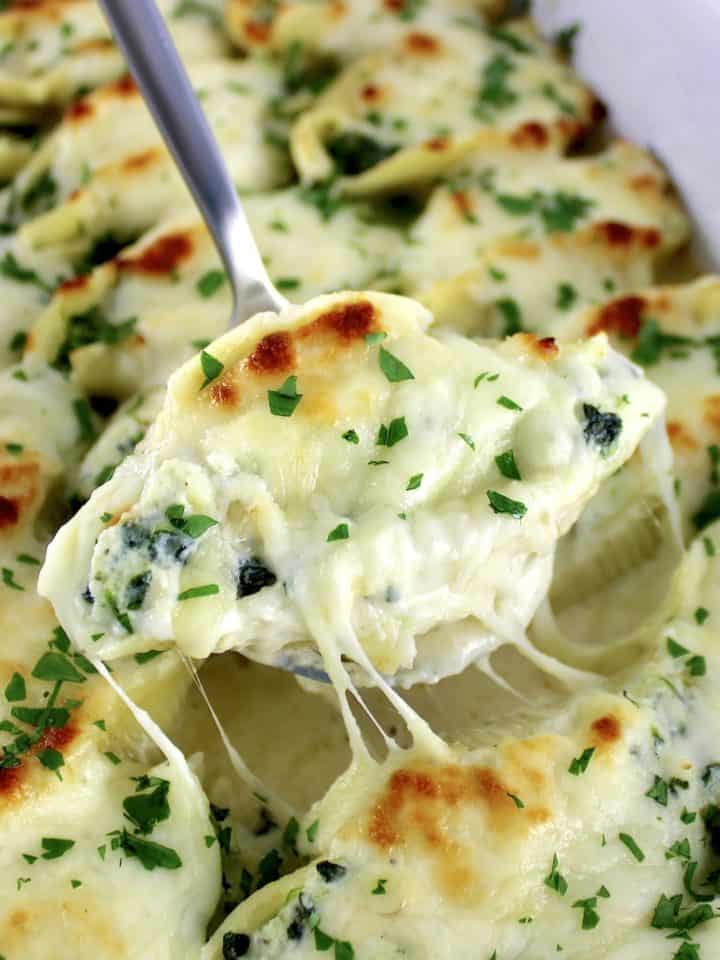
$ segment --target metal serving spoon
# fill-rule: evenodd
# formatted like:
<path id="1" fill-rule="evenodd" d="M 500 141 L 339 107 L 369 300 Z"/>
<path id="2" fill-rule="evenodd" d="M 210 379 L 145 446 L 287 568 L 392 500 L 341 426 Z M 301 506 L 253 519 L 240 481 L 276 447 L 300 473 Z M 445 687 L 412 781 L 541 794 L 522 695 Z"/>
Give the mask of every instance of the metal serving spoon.
<path id="1" fill-rule="evenodd" d="M 213 133 L 201 108 L 176 48 L 154 0 L 99 0 L 115 37 L 160 131 L 201 212 L 223 262 L 233 291 L 233 307 L 229 327 L 237 325 L 258 312 L 281 309 L 289 303 L 274 287 L 266 271 L 245 214 Z M 310 679 L 329 683 L 320 655 L 309 647 L 295 653 L 283 652 L 274 665 Z"/>
<path id="2" fill-rule="evenodd" d="M 233 292 L 233 309 L 229 326 L 237 325 L 257 312 L 282 309 L 288 302 L 274 287 L 265 269 L 245 214 L 215 138 L 203 112 L 167 28 L 154 0 L 99 0 L 115 37 L 160 131 L 202 214 L 224 264 Z"/>

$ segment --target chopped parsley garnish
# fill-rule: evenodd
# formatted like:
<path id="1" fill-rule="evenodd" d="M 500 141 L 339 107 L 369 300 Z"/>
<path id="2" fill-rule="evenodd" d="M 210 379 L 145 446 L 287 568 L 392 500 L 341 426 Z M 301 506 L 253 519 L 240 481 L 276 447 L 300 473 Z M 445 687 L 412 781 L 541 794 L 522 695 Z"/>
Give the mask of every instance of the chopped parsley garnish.
<path id="1" fill-rule="evenodd" d="M 576 194 L 559 191 L 552 194 L 536 191 L 527 195 L 495 194 L 496 202 L 509 214 L 515 216 L 525 216 L 536 212 L 540 217 L 546 232 L 569 232 L 575 228 L 578 221 L 584 218 L 595 202 Z"/>
<path id="2" fill-rule="evenodd" d="M 519 469 L 516 463 L 513 450 L 509 450 L 495 457 L 495 462 L 501 474 L 508 479 L 522 480 Z"/>
<path id="3" fill-rule="evenodd" d="M 392 420 L 388 426 L 381 424 L 376 441 L 376 445 L 391 447 L 398 443 L 409 435 L 405 417 L 401 416 Z"/>
<path id="4" fill-rule="evenodd" d="M 297 375 L 291 375 L 286 380 L 277 390 L 268 390 L 268 402 L 270 411 L 274 416 L 290 417 L 294 412 L 301 400 L 303 395 L 297 392 Z"/>
<path id="5" fill-rule="evenodd" d="M 18 456 L 23 453 L 24 447 L 22 444 L 11 442 L 5 444 L 5 448 L 7 452 L 14 456 Z"/>
<path id="6" fill-rule="evenodd" d="M 495 301 L 495 305 L 501 314 L 504 322 L 502 336 L 508 337 L 522 331 L 522 316 L 520 308 L 516 300 L 512 298 L 502 298 Z"/>
<path id="7" fill-rule="evenodd" d="M 213 526 L 217 525 L 218 521 L 208 516 L 201 514 L 192 514 L 186 517 L 184 514 L 184 507 L 180 504 L 174 504 L 167 508 L 165 514 L 171 525 L 193 539 L 198 539 Z"/>
<path id="8" fill-rule="evenodd" d="M 476 448 L 475 443 L 472 437 L 465 433 L 460 432 L 457 436 L 465 442 L 470 449 L 475 450 Z"/>
<path id="9" fill-rule="evenodd" d="M 587 443 L 593 443 L 603 450 L 607 450 L 612 445 L 619 435 L 622 429 L 622 420 L 617 414 L 610 412 L 601 412 L 597 407 L 583 402 L 582 407 L 585 424 L 583 428 L 583 434 Z"/>
<path id="10" fill-rule="evenodd" d="M 44 852 L 41 855 L 42 859 L 47 860 L 58 859 L 74 847 L 76 841 L 62 838 L 41 838 L 41 847 Z"/>
<path id="11" fill-rule="evenodd" d="M 518 809 L 523 809 L 525 806 L 524 802 L 516 795 L 508 792 L 507 795 L 513 802 Z"/>
<path id="12" fill-rule="evenodd" d="M 39 761 L 45 768 L 53 772 L 58 772 L 60 767 L 64 766 L 64 759 L 61 753 L 53 748 L 48 747 L 40 751 L 37 755 Z"/>
<path id="13" fill-rule="evenodd" d="M 665 858 L 669 860 L 677 858 L 678 859 L 689 860 L 691 855 L 689 840 L 685 838 L 672 844 L 665 853 Z"/>
<path id="14" fill-rule="evenodd" d="M 322 931 L 318 925 L 314 929 L 314 940 L 316 951 L 325 952 L 334 947 L 334 956 L 335 960 L 354 960 L 354 949 L 350 943 L 346 941 L 339 941 Z"/>
<path id="15" fill-rule="evenodd" d="M 359 437 L 357 433 L 354 429 L 350 429 L 342 434 L 342 438 L 349 443 L 354 444 L 359 444 Z"/>
<path id="16" fill-rule="evenodd" d="M 562 29 L 556 34 L 554 39 L 556 48 L 561 54 L 569 59 L 574 55 L 574 47 L 577 36 L 581 28 L 581 24 L 577 22 Z"/>
<path id="17" fill-rule="evenodd" d="M 201 390 L 204 388 L 221 374 L 224 368 L 224 364 L 222 363 L 204 349 L 201 351 L 200 360 L 201 366 L 205 379 L 201 386 Z"/>
<path id="18" fill-rule="evenodd" d="M 331 542 L 340 540 L 349 539 L 349 528 L 347 523 L 340 523 L 327 535 L 326 542 Z"/>
<path id="19" fill-rule="evenodd" d="M 487 495 L 490 506 L 495 513 L 500 514 L 507 514 L 516 519 L 522 519 L 525 515 L 527 511 L 526 505 L 520 501 L 515 500 L 493 490 L 487 490 Z"/>
<path id="20" fill-rule="evenodd" d="M 163 654 L 166 651 L 160 650 L 151 650 L 139 653 L 134 655 L 134 660 L 138 665 L 142 665 L 150 661 Z"/>
<path id="21" fill-rule="evenodd" d="M 372 889 L 371 894 L 376 895 L 382 895 L 386 894 L 386 890 L 387 878 L 379 878 L 375 887 Z"/>
<path id="22" fill-rule="evenodd" d="M 504 45 L 517 53 L 531 53 L 532 49 L 527 43 L 509 30 L 503 27 L 494 27 L 487 30 L 488 35 L 495 41 Z"/>
<path id="23" fill-rule="evenodd" d="M 704 656 L 698 655 L 693 655 L 685 662 L 690 676 L 698 677 L 706 675 L 706 660 Z"/>
<path id="24" fill-rule="evenodd" d="M 648 798 L 652 799 L 660 805 L 663 806 L 667 806 L 668 800 L 668 794 L 669 790 L 668 783 L 664 780 L 656 775 L 654 778 L 654 784 L 645 794 Z"/>
<path id="25" fill-rule="evenodd" d="M 567 772 L 575 776 L 578 776 L 585 773 L 590 763 L 595 751 L 595 747 L 587 747 L 579 757 L 573 758 Z"/>
<path id="26" fill-rule="evenodd" d="M 515 65 L 510 58 L 503 53 L 498 53 L 486 64 L 482 72 L 482 81 L 475 110 L 476 115 L 482 117 L 487 114 L 488 108 L 503 109 L 511 106 L 517 101 L 517 95 L 508 85 L 509 76 L 515 71 Z"/>
<path id="27" fill-rule="evenodd" d="M 31 284 L 36 286 L 47 294 L 52 292 L 52 288 L 44 282 L 35 270 L 22 266 L 11 251 L 7 251 L 0 261 L 0 274 L 20 284 Z"/>
<path id="28" fill-rule="evenodd" d="M 666 639 L 668 653 L 674 658 L 678 658 L 689 654 L 690 651 L 670 637 Z"/>
<path id="29" fill-rule="evenodd" d="M 319 828 L 319 820 L 315 820 L 306 830 L 306 835 L 307 839 L 310 843 L 314 842 Z"/>
<path id="30" fill-rule="evenodd" d="M 12 589 L 19 591 L 25 591 L 24 587 L 16 582 L 14 578 L 14 572 L 12 569 L 3 567 L 0 571 L 3 584 Z"/>
<path id="31" fill-rule="evenodd" d="M 522 411 L 523 407 L 518 404 L 510 398 L 502 394 L 497 400 L 497 404 L 504 407 L 509 410 L 514 411 Z"/>
<path id="32" fill-rule="evenodd" d="M 283 291 L 287 291 L 294 290 L 300 287 L 302 282 L 298 277 L 282 277 L 275 280 L 275 285 L 278 290 Z"/>
<path id="33" fill-rule="evenodd" d="M 390 382 L 401 382 L 414 379 L 414 374 L 406 365 L 390 352 L 383 347 L 379 348 L 379 364 L 380 368 Z"/>
<path id="34" fill-rule="evenodd" d="M 129 833 L 126 829 L 112 832 L 111 848 L 114 850 L 121 849 L 127 856 L 139 859 L 143 867 L 150 871 L 159 868 L 174 870 L 182 867 L 182 860 L 175 850 L 168 847 Z"/>
<path id="35" fill-rule="evenodd" d="M 475 378 L 474 383 L 474 388 L 477 388 L 480 382 L 486 381 L 487 382 L 493 382 L 499 379 L 500 373 L 490 373 L 490 371 L 484 371 Z"/>
<path id="36" fill-rule="evenodd" d="M 568 310 L 574 305 L 578 297 L 577 290 L 571 285 L 567 283 L 561 283 L 557 286 L 555 304 L 556 308 L 563 311 Z"/>
<path id="37" fill-rule="evenodd" d="M 421 473 L 412 476 L 409 480 L 405 490 L 409 491 L 416 490 L 421 486 L 424 475 L 425 474 Z"/>
<path id="38" fill-rule="evenodd" d="M 118 765 L 122 762 L 120 758 L 114 752 L 110 751 L 105 751 L 104 756 L 114 765 Z"/>
<path id="39" fill-rule="evenodd" d="M 93 426 L 91 410 L 87 401 L 83 398 L 76 398 L 73 402 L 73 410 L 79 427 L 80 439 L 84 442 L 92 442 L 96 437 L 96 432 Z"/>
<path id="40" fill-rule="evenodd" d="M 146 835 L 151 833 L 158 823 L 168 819 L 170 815 L 170 809 L 168 801 L 170 786 L 169 781 L 156 777 L 141 776 L 135 779 L 137 783 L 136 792 L 123 800 L 123 808 L 125 815 L 139 833 Z"/>
<path id="41" fill-rule="evenodd" d="M 16 562 L 28 565 L 37 566 L 41 566 L 41 561 L 34 557 L 25 553 L 21 553 L 16 556 Z"/>
<path id="42" fill-rule="evenodd" d="M 645 858 L 645 855 L 635 841 L 629 834 L 621 832 L 618 836 L 620 840 L 628 849 L 633 856 L 638 862 L 642 862 Z"/>
<path id="43" fill-rule="evenodd" d="M 702 540 L 705 552 L 708 557 L 714 557 L 716 554 L 716 549 L 714 543 L 710 537 L 704 536 Z"/>
<path id="44" fill-rule="evenodd" d="M 26 686 L 24 678 L 19 673 L 15 672 L 6 686 L 4 692 L 5 697 L 8 702 L 17 702 L 26 699 Z"/>
<path id="45" fill-rule="evenodd" d="M 589 930 L 594 929 L 598 925 L 600 918 L 596 911 L 597 901 L 597 896 L 583 899 L 576 901 L 572 904 L 573 908 L 579 908 L 583 911 L 582 915 L 581 926 L 583 930 Z"/>
<path id="46" fill-rule="evenodd" d="M 63 681 L 78 683 L 83 683 L 86 679 L 85 675 L 76 668 L 70 659 L 60 652 L 49 651 L 44 653 L 34 668 L 31 675 L 35 678 L 50 681 Z"/>
<path id="47" fill-rule="evenodd" d="M 387 333 L 383 331 L 379 331 L 366 334 L 364 338 L 366 343 L 369 345 L 373 345 L 377 343 L 381 342 L 387 338 Z"/>
<path id="48" fill-rule="evenodd" d="M 697 812 L 688 811 L 686 807 L 684 807 L 681 813 L 680 818 L 683 823 L 688 824 L 694 823 L 697 817 Z"/>
<path id="49" fill-rule="evenodd" d="M 8 344 L 8 348 L 11 352 L 16 353 L 24 351 L 27 341 L 27 334 L 22 331 L 16 331 L 12 336 Z"/>
<path id="50" fill-rule="evenodd" d="M 559 860 L 557 854 L 554 852 L 550 873 L 544 878 L 544 884 L 561 895 L 564 896 L 568 888 L 568 884 L 566 880 L 559 871 Z"/>
<path id="51" fill-rule="evenodd" d="M 215 583 L 211 583 L 190 588 L 182 592 L 177 595 L 177 600 L 182 601 L 210 596 L 218 594 L 220 590 L 219 586 Z"/>
<path id="52" fill-rule="evenodd" d="M 695 620 L 698 625 L 702 625 L 706 622 L 710 615 L 710 612 L 706 608 L 702 607 L 698 607 L 695 611 L 694 616 Z"/>
<path id="53" fill-rule="evenodd" d="M 197 281 L 196 288 L 197 292 L 204 298 L 208 298 L 214 295 L 226 282 L 226 276 L 223 270 L 212 270 L 207 272 Z"/>

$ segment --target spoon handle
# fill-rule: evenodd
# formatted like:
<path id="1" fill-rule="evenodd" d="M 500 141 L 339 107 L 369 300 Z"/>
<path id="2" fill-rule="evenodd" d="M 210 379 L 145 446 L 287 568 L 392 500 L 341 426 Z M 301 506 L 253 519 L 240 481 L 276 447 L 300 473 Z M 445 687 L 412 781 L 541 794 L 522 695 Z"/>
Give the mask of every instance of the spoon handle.
<path id="1" fill-rule="evenodd" d="M 117 42 L 171 153 L 200 209 L 223 262 L 233 290 L 234 305 L 231 327 L 259 310 L 280 310 L 287 302 L 274 288 L 267 274 L 247 220 L 214 136 L 200 106 L 172 39 L 154 0 L 100 0 Z"/>

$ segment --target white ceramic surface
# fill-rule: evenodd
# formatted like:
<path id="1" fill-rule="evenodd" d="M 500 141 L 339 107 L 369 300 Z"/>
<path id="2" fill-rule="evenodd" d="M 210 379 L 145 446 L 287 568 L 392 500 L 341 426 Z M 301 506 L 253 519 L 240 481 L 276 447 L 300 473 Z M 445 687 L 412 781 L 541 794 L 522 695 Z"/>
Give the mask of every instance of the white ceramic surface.
<path id="1" fill-rule="evenodd" d="M 669 169 L 693 217 L 699 237 L 700 253 L 707 266 L 720 267 L 720 0 L 534 0 L 531 13 L 549 35 L 575 22 L 582 24 L 575 45 L 574 62 L 579 71 L 610 107 L 613 129 L 654 151 Z"/>

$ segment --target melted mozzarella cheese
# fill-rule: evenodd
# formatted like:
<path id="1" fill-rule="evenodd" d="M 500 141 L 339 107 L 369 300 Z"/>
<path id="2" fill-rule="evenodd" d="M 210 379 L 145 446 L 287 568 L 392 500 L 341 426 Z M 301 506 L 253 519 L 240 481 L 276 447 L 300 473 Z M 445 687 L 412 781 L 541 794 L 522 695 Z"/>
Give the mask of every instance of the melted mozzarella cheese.
<path id="1" fill-rule="evenodd" d="M 318 840 L 322 858 L 251 899 L 222 925 L 203 952 L 204 960 L 218 959 L 235 934 L 250 940 L 250 955 L 273 958 L 314 956 L 329 942 L 341 956 L 430 958 L 491 956 L 543 960 L 556 951 L 583 958 L 623 957 L 644 960 L 676 951 L 664 938 L 673 930 L 672 910 L 662 919 L 663 904 L 677 896 L 676 916 L 689 915 L 707 893 L 703 882 L 718 864 L 701 811 L 718 799 L 714 767 L 719 729 L 715 702 L 719 663 L 716 654 L 717 635 L 710 621 L 699 627 L 692 611 L 717 599 L 719 561 L 709 558 L 698 540 L 681 569 L 665 606 L 666 623 L 645 655 L 636 656 L 632 666 L 609 683 L 575 697 L 542 719 L 539 712 L 530 720 L 531 734 L 502 737 L 493 747 L 456 748 L 445 758 L 429 757 L 420 745 L 409 751 L 394 750 L 382 765 L 355 762 L 308 817 L 319 821 Z M 702 956 L 712 956 L 718 942 L 712 912 L 702 906 L 690 933 Z M 705 657 L 706 672 L 693 671 L 692 657 Z M 686 649 L 679 657 L 667 638 Z M 697 864 L 689 881 L 687 869 L 690 860 Z"/>
<path id="2" fill-rule="evenodd" d="M 210 347 L 225 370 L 205 388 L 199 360 L 192 360 L 173 378 L 165 407 L 138 454 L 125 461 L 51 546 L 41 585 L 77 643 L 106 656 L 174 639 L 192 657 L 234 647 L 271 663 L 286 646 L 305 641 L 323 621 L 348 657 L 358 641 L 381 673 L 412 668 L 422 646 L 429 674 L 454 672 L 498 642 L 518 642 L 549 582 L 555 539 L 569 528 L 602 480 L 626 460 L 662 408 L 662 398 L 600 339 L 558 353 L 554 345 L 522 337 L 501 345 L 475 343 L 452 335 L 434 339 L 423 331 L 430 317 L 413 302 L 382 295 L 348 294 L 316 300 L 281 317 L 262 315 Z M 432 629 L 470 617 L 477 622 L 458 648 Z M 168 508 L 211 518 L 193 538 L 182 534 L 183 520 L 173 526 Z M 301 393 L 297 411 L 274 419 L 271 404 L 284 401 L 267 389 Z M 373 331 L 387 335 L 380 345 L 364 341 Z M 632 398 L 618 417 L 624 393 Z M 73 585 L 67 590 L 67 567 L 73 571 Z"/>
<path id="3" fill-rule="evenodd" d="M 234 42 L 244 49 L 283 51 L 302 45 L 315 53 L 328 54 L 346 60 L 367 52 L 389 47 L 410 27 L 441 29 L 461 17 L 479 26 L 483 23 L 481 14 L 492 15 L 500 11 L 502 3 L 498 0 L 447 0 L 440 4 L 418 3 L 414 0 L 350 0 L 341 4 L 328 0 L 313 1 L 295 0 L 271 7 L 259 0 L 226 0 L 226 20 L 229 33 Z"/>
<path id="4" fill-rule="evenodd" d="M 293 158 L 302 179 L 310 182 L 344 173 L 343 189 L 354 194 L 382 191 L 437 177 L 466 155 L 504 149 L 535 157 L 542 149 L 557 152 L 593 124 L 594 97 L 553 54 L 528 21 L 513 21 L 511 27 L 483 32 L 469 24 L 435 33 L 411 26 L 391 49 L 354 60 L 313 107 L 303 113 L 292 131 Z"/>
<path id="5" fill-rule="evenodd" d="M 687 237 L 688 222 L 677 201 L 667 194 L 667 180 L 661 169 L 645 151 L 621 141 L 593 158 L 523 162 L 514 154 L 480 156 L 459 167 L 433 195 L 425 211 L 410 231 L 411 242 L 404 255 L 403 273 L 414 290 L 473 268 L 489 242 L 510 237 L 535 243 L 555 234 L 574 235 L 589 246 L 599 243 L 627 259 L 667 253 L 677 248 Z"/>
<path id="6" fill-rule="evenodd" d="M 99 6 L 91 0 L 41 0 L 28 5 L 6 5 L 0 15 L 0 102 L 4 104 L 35 107 L 65 103 L 81 91 L 98 86 L 120 75 L 123 70 L 123 61 L 113 44 L 109 29 Z M 221 4 L 215 0 L 207 0 L 200 6 L 190 7 L 178 17 L 175 12 L 184 6 L 169 0 L 161 0 L 159 6 L 184 57 L 198 59 L 221 55 L 228 47 L 219 29 Z"/>

